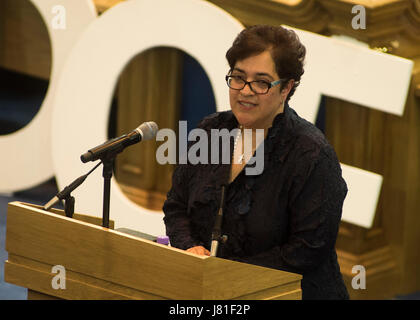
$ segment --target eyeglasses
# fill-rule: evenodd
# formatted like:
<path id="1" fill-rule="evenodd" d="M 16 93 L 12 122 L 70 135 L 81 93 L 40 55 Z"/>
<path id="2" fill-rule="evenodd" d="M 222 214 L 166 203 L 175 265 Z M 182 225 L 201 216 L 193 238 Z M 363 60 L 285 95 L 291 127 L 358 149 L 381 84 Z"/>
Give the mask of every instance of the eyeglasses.
<path id="1" fill-rule="evenodd" d="M 244 89 L 247 84 L 248 84 L 251 90 L 256 94 L 267 94 L 270 89 L 271 88 L 278 85 L 279 84 L 281 84 L 284 79 L 282 79 L 271 82 L 266 81 L 262 80 L 248 81 L 244 80 L 241 76 L 233 75 L 227 75 L 225 79 L 229 88 L 236 90 L 240 90 Z"/>

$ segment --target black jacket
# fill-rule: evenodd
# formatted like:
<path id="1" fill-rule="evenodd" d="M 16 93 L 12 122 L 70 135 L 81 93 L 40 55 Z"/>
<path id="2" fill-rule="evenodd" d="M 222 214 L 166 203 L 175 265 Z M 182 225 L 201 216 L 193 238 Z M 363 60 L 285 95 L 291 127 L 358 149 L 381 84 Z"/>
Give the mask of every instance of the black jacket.
<path id="1" fill-rule="evenodd" d="M 264 171 L 259 175 L 246 175 L 244 169 L 226 189 L 222 234 L 229 236 L 227 242 L 219 246 L 218 257 L 296 273 L 303 275 L 302 284 L 302 299 L 349 299 L 341 274 L 335 250 L 335 245 L 342 211 L 342 207 L 347 191 L 347 186 L 341 175 L 341 169 L 334 150 L 320 131 L 310 123 L 298 116 L 295 111 L 286 105 L 284 112 L 276 116 L 264 142 Z M 163 208 L 165 225 L 172 246 L 185 249 L 201 244 L 210 250 L 211 235 L 221 196 L 221 185 L 227 183 L 230 172 L 230 164 L 186 164 L 177 166 L 174 173 L 172 187 L 168 194 Z M 214 113 L 206 118 L 197 126 L 207 131 L 210 142 L 210 129 L 226 128 L 230 131 L 239 125 L 231 111 Z M 229 148 L 232 156 L 233 140 Z"/>

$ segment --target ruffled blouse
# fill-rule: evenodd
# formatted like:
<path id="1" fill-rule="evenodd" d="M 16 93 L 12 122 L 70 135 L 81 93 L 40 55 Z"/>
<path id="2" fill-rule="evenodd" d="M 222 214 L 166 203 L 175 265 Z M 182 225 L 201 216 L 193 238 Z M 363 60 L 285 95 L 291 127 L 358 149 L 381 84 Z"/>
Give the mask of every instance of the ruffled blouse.
<path id="1" fill-rule="evenodd" d="M 303 299 L 348 299 L 348 294 L 341 275 L 335 250 L 335 246 L 342 210 L 343 202 L 347 192 L 347 186 L 341 175 L 341 169 L 334 150 L 319 130 L 310 123 L 299 117 L 293 109 L 286 105 L 283 113 L 277 115 L 264 141 L 264 171 L 258 175 L 250 175 L 245 172 L 246 166 L 251 168 L 255 165 L 247 164 L 234 181 L 228 184 L 231 166 L 222 162 L 222 152 L 229 152 L 232 160 L 233 146 L 233 136 L 229 146 L 230 150 L 223 150 L 224 144 L 219 144 L 220 164 L 211 164 L 211 142 L 208 151 L 208 164 L 179 164 L 174 171 L 172 185 L 163 207 L 166 229 L 172 246 L 185 249 L 200 245 L 210 250 L 212 232 L 221 197 L 222 185 L 226 185 L 222 229 L 222 235 L 227 235 L 227 241 L 219 244 L 218 257 L 301 274 Z M 197 127 L 206 130 L 210 142 L 211 136 L 210 129 L 226 129 L 231 130 L 239 126 L 231 110 L 213 114 L 203 119 Z"/>

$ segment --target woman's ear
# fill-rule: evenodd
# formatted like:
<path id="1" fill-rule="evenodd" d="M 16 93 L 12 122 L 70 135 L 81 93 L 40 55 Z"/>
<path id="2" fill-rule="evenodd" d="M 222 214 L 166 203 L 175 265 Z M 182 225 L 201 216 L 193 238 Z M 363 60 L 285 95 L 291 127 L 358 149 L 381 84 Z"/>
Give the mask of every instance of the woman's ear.
<path id="1" fill-rule="evenodd" d="M 294 85 L 295 81 L 294 79 L 290 79 L 287 83 L 282 89 L 281 92 L 282 100 L 285 101 L 287 97 Z"/>

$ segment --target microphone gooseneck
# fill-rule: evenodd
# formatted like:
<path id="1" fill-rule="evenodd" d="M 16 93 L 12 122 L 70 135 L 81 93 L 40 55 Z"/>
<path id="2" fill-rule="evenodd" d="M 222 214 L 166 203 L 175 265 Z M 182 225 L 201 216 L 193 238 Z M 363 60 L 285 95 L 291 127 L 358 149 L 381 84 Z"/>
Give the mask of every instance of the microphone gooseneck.
<path id="1" fill-rule="evenodd" d="M 158 125 L 154 122 L 145 122 L 131 132 L 127 134 L 121 136 L 110 140 L 89 150 L 81 156 L 81 161 L 84 163 L 91 161 L 95 161 L 99 159 L 103 159 L 109 155 L 117 154 L 123 151 L 127 147 L 134 144 L 144 140 L 149 140 L 153 139 L 156 135 L 158 130 Z"/>

